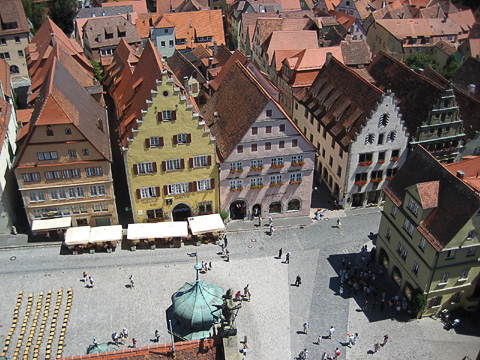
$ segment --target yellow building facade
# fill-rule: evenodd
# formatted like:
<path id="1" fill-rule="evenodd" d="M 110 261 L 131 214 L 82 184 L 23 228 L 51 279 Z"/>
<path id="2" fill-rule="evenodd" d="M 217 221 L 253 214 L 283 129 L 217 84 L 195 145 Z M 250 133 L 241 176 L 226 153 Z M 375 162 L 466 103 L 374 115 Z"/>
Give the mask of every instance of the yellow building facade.
<path id="1" fill-rule="evenodd" d="M 128 140 L 128 147 L 123 147 L 124 158 L 133 213 L 135 222 L 180 221 L 192 216 L 219 212 L 218 172 L 214 157 L 215 149 L 214 141 L 200 116 L 198 108 L 192 96 L 188 94 L 175 77 L 167 70 L 163 70 L 161 79 L 156 79 L 156 88 L 151 91 L 151 97 L 146 101 L 141 120 L 137 120 L 137 124 Z"/>

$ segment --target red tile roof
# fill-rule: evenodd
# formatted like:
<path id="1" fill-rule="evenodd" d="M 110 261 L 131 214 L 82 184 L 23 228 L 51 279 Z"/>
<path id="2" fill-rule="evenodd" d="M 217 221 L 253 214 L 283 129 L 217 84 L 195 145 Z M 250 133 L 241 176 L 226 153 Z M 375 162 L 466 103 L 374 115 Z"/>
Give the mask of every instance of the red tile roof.
<path id="1" fill-rule="evenodd" d="M 169 12 L 169 10 L 174 10 L 184 1 L 182 0 L 156 0 L 156 14 L 161 15 L 162 15 Z"/>
<path id="2" fill-rule="evenodd" d="M 310 49 L 319 48 L 318 44 L 317 33 L 314 31 L 274 31 L 265 41 L 261 46 L 263 51 L 267 53 L 269 61 L 272 61 L 273 53 L 278 50 L 293 50 L 298 49 L 299 51 L 303 49 Z"/>
<path id="3" fill-rule="evenodd" d="M 438 202 L 436 207 L 417 228 L 420 232 L 432 245 L 438 251 L 444 249 L 449 243 L 480 209 L 480 197 L 468 186 L 461 180 L 451 173 L 421 146 L 415 146 L 404 164 L 393 179 L 389 183 L 384 190 L 385 194 L 392 200 L 397 207 L 403 206 L 407 189 L 418 184 L 426 184 L 426 192 L 432 197 L 435 192 L 435 183 L 438 183 Z M 434 205 L 433 200 L 429 199 L 426 203 L 430 206 Z"/>
<path id="4" fill-rule="evenodd" d="M 480 155 L 475 157 L 470 157 L 467 159 L 457 162 L 444 165 L 446 169 L 454 175 L 458 177 L 457 172 L 462 171 L 464 175 L 463 181 L 470 186 L 475 190 L 477 194 L 480 194 Z"/>
<path id="5" fill-rule="evenodd" d="M 236 61 L 239 61 L 242 65 L 246 66 L 248 62 L 248 60 L 240 51 L 236 50 L 230 57 L 214 80 L 210 81 L 209 86 L 215 91 L 217 91 L 222 82 L 226 76 L 229 72 L 231 67 L 235 64 Z"/>
<path id="6" fill-rule="evenodd" d="M 421 205 L 423 209 L 427 209 L 436 208 L 438 205 L 438 199 L 439 187 L 440 183 L 437 179 L 437 181 L 433 181 L 422 183 L 417 184 L 417 189 L 420 197 Z"/>
<path id="7" fill-rule="evenodd" d="M 9 98 L 13 98 L 13 96 L 11 86 L 10 69 L 8 64 L 5 60 L 1 59 L 0 60 L 0 83 L 2 88 L 5 95 L 11 97 Z"/>
<path id="8" fill-rule="evenodd" d="M 224 351 L 221 337 L 209 338 L 175 343 L 175 360 L 188 360 L 192 359 L 199 360 L 207 360 L 220 359 Z M 88 355 L 88 359 L 117 360 L 138 360 L 142 359 L 157 360 L 167 360 L 174 359 L 172 352 L 172 348 L 170 344 L 163 344 L 145 347 L 124 349 L 105 353 L 93 354 Z M 78 360 L 85 359 L 87 355 L 85 355 L 63 358 L 63 360 Z"/>
<path id="9" fill-rule="evenodd" d="M 30 28 L 25 14 L 21 0 L 0 0 L 0 35 L 16 34 L 20 33 L 29 32 Z M 3 27 L 8 23 L 16 23 L 18 27 L 11 29 Z"/>
<path id="10" fill-rule="evenodd" d="M 366 65 L 371 62 L 372 56 L 370 49 L 367 43 L 363 40 L 345 40 L 340 43 L 343 59 L 344 64 L 348 66 L 359 66 Z"/>
<path id="11" fill-rule="evenodd" d="M 122 0 L 120 4 L 122 6 L 132 5 L 133 9 L 133 11 L 139 14 L 142 13 L 148 13 L 148 8 L 147 10 L 146 2 L 141 0 L 133 1 L 126 1 Z M 102 3 L 101 7 L 110 7 L 117 6 L 119 5 L 118 1 L 113 1 L 115 2 L 108 2 Z"/>

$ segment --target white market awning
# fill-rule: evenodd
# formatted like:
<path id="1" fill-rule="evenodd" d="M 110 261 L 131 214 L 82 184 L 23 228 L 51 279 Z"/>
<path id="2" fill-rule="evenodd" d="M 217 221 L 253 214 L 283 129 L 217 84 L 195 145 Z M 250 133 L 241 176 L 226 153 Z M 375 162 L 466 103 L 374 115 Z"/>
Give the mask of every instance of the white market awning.
<path id="1" fill-rule="evenodd" d="M 78 227 L 68 228 L 65 237 L 65 244 L 68 245 L 83 245 L 88 244 L 90 237 L 90 226 L 82 226 Z"/>
<path id="2" fill-rule="evenodd" d="M 69 228 L 71 225 L 71 217 L 60 217 L 62 218 L 57 218 L 37 220 L 33 220 L 32 225 L 32 231 L 40 231 L 53 230 Z"/>
<path id="3" fill-rule="evenodd" d="M 122 239 L 123 235 L 122 225 L 114 225 L 112 226 L 108 226 L 92 227 L 90 230 L 90 235 L 89 242 L 92 243 L 104 242 L 119 241 Z"/>
<path id="4" fill-rule="evenodd" d="M 225 226 L 220 214 L 211 214 L 209 215 L 205 215 L 193 217 L 188 218 L 188 222 L 190 227 L 191 232 L 193 235 L 197 235 L 205 233 L 215 232 L 219 232 L 225 230 Z"/>
<path id="5" fill-rule="evenodd" d="M 154 238 L 186 237 L 188 234 L 188 225 L 186 221 L 180 221 L 176 222 L 162 222 L 156 223 L 134 224 L 129 224 L 127 234 L 127 240 L 134 240 Z"/>

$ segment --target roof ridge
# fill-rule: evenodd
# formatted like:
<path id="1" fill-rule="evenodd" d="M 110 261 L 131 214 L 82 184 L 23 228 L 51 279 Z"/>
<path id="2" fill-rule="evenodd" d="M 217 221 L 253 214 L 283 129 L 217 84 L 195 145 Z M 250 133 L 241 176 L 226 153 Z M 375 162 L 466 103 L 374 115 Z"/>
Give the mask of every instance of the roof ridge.
<path id="1" fill-rule="evenodd" d="M 333 61 L 342 67 L 361 81 L 381 95 L 385 95 L 385 92 L 375 85 L 371 83 L 355 71 L 352 69 L 348 67 L 341 62 L 334 56 L 332 56 L 331 61 Z"/>

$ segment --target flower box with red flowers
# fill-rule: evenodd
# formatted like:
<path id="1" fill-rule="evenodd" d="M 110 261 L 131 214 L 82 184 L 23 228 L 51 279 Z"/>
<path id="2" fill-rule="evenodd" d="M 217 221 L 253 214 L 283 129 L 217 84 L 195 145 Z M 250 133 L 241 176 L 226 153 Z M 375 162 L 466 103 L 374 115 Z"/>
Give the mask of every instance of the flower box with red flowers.
<path id="1" fill-rule="evenodd" d="M 392 162 L 396 162 L 400 159 L 397 157 L 392 157 L 391 160 Z"/>
<path id="2" fill-rule="evenodd" d="M 388 179 L 386 180 L 390 180 L 388 181 L 392 180 L 393 177 L 391 176 L 386 178 Z"/>
<path id="3" fill-rule="evenodd" d="M 302 166 L 306 163 L 303 161 L 299 161 L 297 162 L 295 161 L 290 165 L 295 166 Z"/>
<path id="4" fill-rule="evenodd" d="M 271 183 L 270 186 L 272 188 L 279 186 L 282 186 L 283 184 L 282 182 L 279 182 L 275 183 Z"/>
<path id="5" fill-rule="evenodd" d="M 373 161 L 368 161 L 367 160 L 366 165 L 372 165 L 373 163 Z"/>
<path id="6" fill-rule="evenodd" d="M 367 164 L 367 162 L 360 162 L 359 165 L 362 166 L 366 166 Z"/>
<path id="7" fill-rule="evenodd" d="M 263 170 L 263 166 L 257 166 L 255 167 L 250 167 L 250 170 L 253 171 L 259 171 Z"/>
<path id="8" fill-rule="evenodd" d="M 254 185 L 249 187 L 251 188 L 249 189 L 261 189 L 265 186 L 263 185 Z"/>
<path id="9" fill-rule="evenodd" d="M 237 189 L 236 190 L 240 192 L 241 191 L 243 190 L 243 187 L 237 187 Z"/>
<path id="10" fill-rule="evenodd" d="M 376 179 L 371 179 L 371 182 L 374 183 L 378 183 L 384 180 L 382 179 L 384 178 L 374 178 Z"/>
<path id="11" fill-rule="evenodd" d="M 272 168 L 274 169 L 279 168 L 283 168 L 284 166 L 284 164 L 272 164 L 271 167 Z"/>
<path id="12" fill-rule="evenodd" d="M 378 163 L 381 164 L 385 163 L 385 160 L 379 160 Z"/>
<path id="13" fill-rule="evenodd" d="M 302 180 L 297 180 L 299 181 L 290 181 L 289 184 L 292 185 L 297 185 L 302 183 Z"/>
<path id="14" fill-rule="evenodd" d="M 359 181 L 355 182 L 355 185 L 360 186 L 362 186 L 366 184 L 368 182 L 366 181 Z"/>

